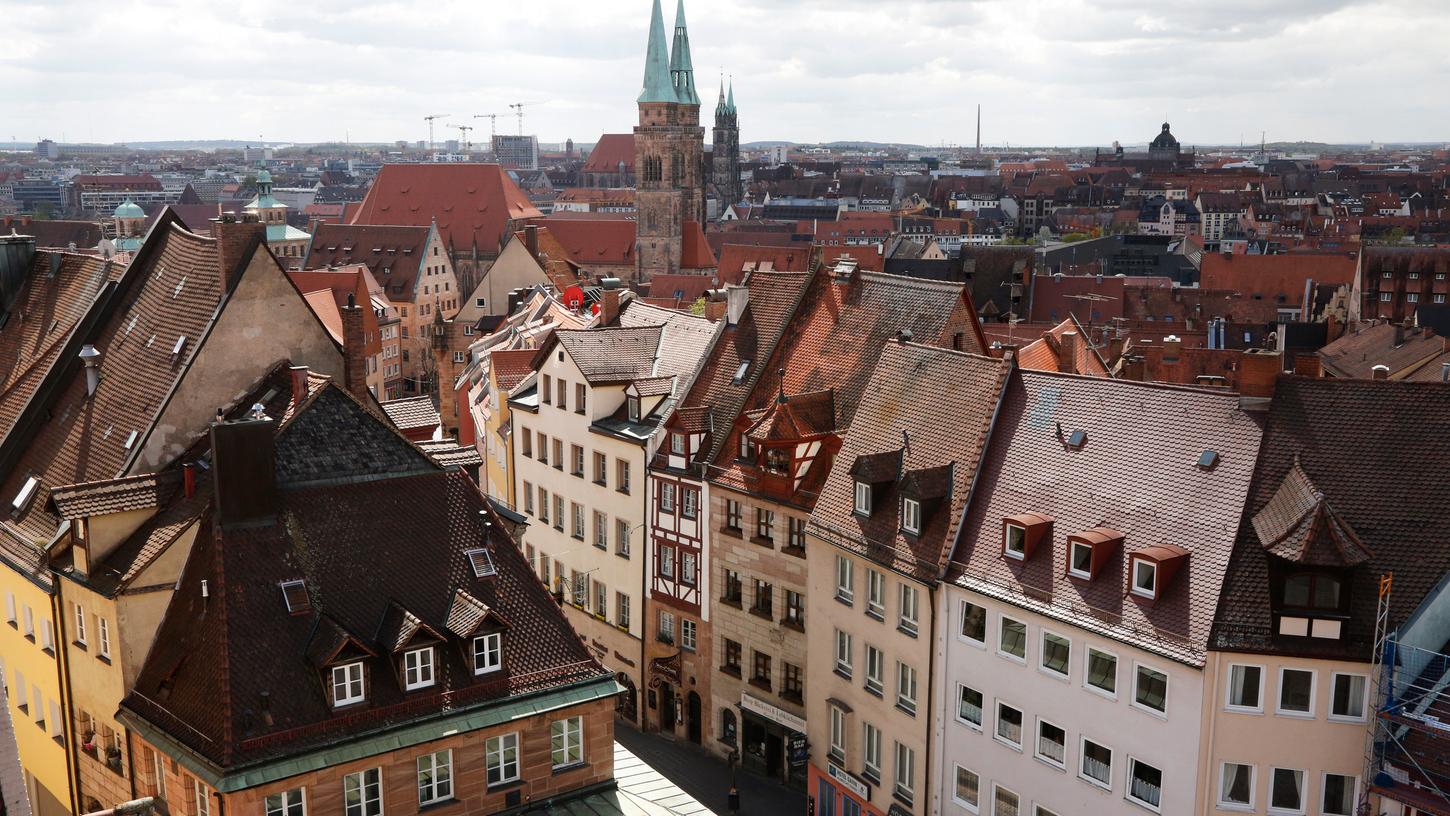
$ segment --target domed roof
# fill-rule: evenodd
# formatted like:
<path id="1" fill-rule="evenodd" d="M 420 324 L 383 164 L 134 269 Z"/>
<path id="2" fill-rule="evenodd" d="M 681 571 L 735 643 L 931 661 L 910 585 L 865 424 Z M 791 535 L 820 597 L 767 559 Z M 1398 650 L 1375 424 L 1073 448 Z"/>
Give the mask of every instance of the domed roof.
<path id="1" fill-rule="evenodd" d="M 128 198 L 114 210 L 113 217 L 118 218 L 146 218 L 144 210 Z"/>
<path id="2" fill-rule="evenodd" d="M 1169 123 L 1165 122 L 1162 126 L 1162 130 L 1150 145 L 1150 149 L 1174 149 L 1179 147 L 1179 141 L 1171 134 Z"/>
<path id="3" fill-rule="evenodd" d="M 272 178 L 269 171 L 265 169 L 259 169 L 256 173 L 255 179 L 258 184 L 262 184 L 264 183 L 268 184 L 272 183 Z"/>

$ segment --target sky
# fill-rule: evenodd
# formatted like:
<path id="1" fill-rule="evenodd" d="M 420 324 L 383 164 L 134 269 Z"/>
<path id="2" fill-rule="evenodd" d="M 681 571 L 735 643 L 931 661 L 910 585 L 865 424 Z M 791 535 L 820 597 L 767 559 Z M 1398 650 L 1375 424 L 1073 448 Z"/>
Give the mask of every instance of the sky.
<path id="1" fill-rule="evenodd" d="M 743 142 L 865 140 L 939 145 L 973 143 L 977 104 L 982 106 L 982 141 L 988 145 L 1072 146 L 1146 143 L 1166 120 L 1184 145 L 1272 141 L 1441 141 L 1450 139 L 1450 2 L 1443 0 L 1218 0 L 1209 4 L 1089 0 L 685 0 L 703 122 L 709 128 L 721 74 L 733 76 Z M 524 102 L 524 128 L 546 142 L 594 142 L 602 132 L 625 132 L 635 123 L 651 0 L 305 0 L 298 2 L 3 0 L 6 34 L 0 53 L 0 141 L 56 140 L 110 142 L 194 139 L 387 142 L 428 138 L 425 114 L 448 114 L 436 122 L 437 139 L 458 137 L 453 125 L 474 125 L 473 141 L 486 141 L 491 121 L 472 117 L 496 112 L 499 132 L 518 132 L 509 104 Z M 674 0 L 664 0 L 666 29 L 674 25 Z"/>

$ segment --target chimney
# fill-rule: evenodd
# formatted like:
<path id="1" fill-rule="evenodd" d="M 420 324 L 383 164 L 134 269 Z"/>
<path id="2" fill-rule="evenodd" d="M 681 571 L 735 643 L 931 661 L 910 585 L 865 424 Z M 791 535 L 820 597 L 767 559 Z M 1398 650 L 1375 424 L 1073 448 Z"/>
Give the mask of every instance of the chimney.
<path id="1" fill-rule="evenodd" d="M 599 303 L 598 326 L 608 326 L 615 322 L 618 318 L 620 310 L 620 279 L 613 277 L 601 279 L 602 292 L 601 299 Z"/>
<path id="2" fill-rule="evenodd" d="M 1180 337 L 1176 335 L 1169 335 L 1164 338 L 1164 351 L 1162 357 L 1162 362 L 1166 364 L 1177 364 L 1180 359 L 1182 345 L 1182 341 Z"/>
<path id="3" fill-rule="evenodd" d="M 29 236 L 11 234 L 0 237 L 0 313 L 8 311 L 17 296 L 27 276 L 31 262 L 36 250 L 36 238 Z"/>
<path id="4" fill-rule="evenodd" d="M 362 309 L 357 305 L 355 295 L 350 293 L 346 304 L 341 311 L 342 315 L 344 366 L 344 387 L 357 398 L 363 399 L 369 394 L 366 382 L 367 370 L 367 357 L 364 333 Z"/>
<path id="5" fill-rule="evenodd" d="M 1135 354 L 1125 358 L 1125 363 L 1122 369 L 1124 379 L 1141 382 L 1145 380 L 1145 358 L 1141 355 Z"/>
<path id="6" fill-rule="evenodd" d="M 734 326 L 738 325 L 749 302 L 749 291 L 746 286 L 731 285 L 726 287 L 726 297 L 727 303 L 726 312 L 727 326 Z"/>
<path id="7" fill-rule="evenodd" d="M 244 220 L 231 213 L 226 213 L 211 220 L 211 235 L 218 243 L 218 260 L 224 291 L 230 291 L 241 271 L 241 265 L 265 238 L 265 226 L 249 216 Z"/>
<path id="8" fill-rule="evenodd" d="M 78 355 L 84 367 L 86 380 L 87 396 L 94 396 L 100 381 L 100 361 L 102 354 L 92 344 L 85 344 Z"/>
<path id="9" fill-rule="evenodd" d="M 219 521 L 224 530 L 250 526 L 264 526 L 275 523 L 278 502 L 275 472 L 275 424 L 258 403 L 245 419 L 218 422 L 211 425 L 212 469 Z"/>
<path id="10" fill-rule="evenodd" d="M 1405 341 L 1405 325 L 1397 323 L 1393 325 L 1393 341 L 1392 345 L 1396 347 L 1402 346 Z"/>
<path id="11" fill-rule="evenodd" d="M 1317 353 L 1300 353 L 1295 356 L 1293 370 L 1296 375 L 1312 377 L 1322 377 L 1322 363 Z"/>
<path id="12" fill-rule="evenodd" d="M 1125 343 L 1124 339 L 1120 334 L 1116 334 L 1112 337 L 1108 341 L 1109 358 L 1109 362 L 1115 361 L 1122 354 Z"/>
<path id="13" fill-rule="evenodd" d="M 706 295 L 706 301 L 704 305 L 704 316 L 712 322 L 718 322 L 726 317 L 727 309 L 727 298 L 725 290 L 710 290 Z"/>
<path id="14" fill-rule="evenodd" d="M 1064 373 L 1075 374 L 1079 373 L 1077 366 L 1079 336 L 1076 331 L 1066 331 L 1060 336 L 1057 350 L 1059 358 L 1059 371 Z"/>
<path id="15" fill-rule="evenodd" d="M 291 402 L 294 406 L 305 400 L 308 395 L 309 366 L 303 365 L 298 366 L 290 366 L 290 378 Z"/>
<path id="16" fill-rule="evenodd" d="M 1282 371 L 1282 359 L 1279 352 L 1259 349 L 1251 349 L 1241 354 L 1237 382 L 1240 398 L 1240 408 L 1244 410 L 1266 410 L 1274 392 L 1277 380 Z"/>
<path id="17" fill-rule="evenodd" d="M 188 462 L 182 465 L 183 487 L 184 497 L 189 498 L 194 496 L 196 488 L 196 465 L 192 462 Z"/>
<path id="18" fill-rule="evenodd" d="M 530 255 L 537 261 L 539 260 L 538 229 L 537 225 L 530 224 L 525 226 L 525 246 Z"/>
<path id="19" fill-rule="evenodd" d="M 1377 380 L 1389 380 L 1390 369 L 1385 364 L 1377 364 L 1371 368 L 1372 379 Z"/>
<path id="20" fill-rule="evenodd" d="M 455 389 L 456 373 L 453 359 L 449 328 L 453 321 L 444 322 L 441 318 L 441 312 L 434 312 L 439 316 L 433 325 L 434 336 L 432 345 L 435 358 L 437 401 L 441 425 L 444 430 L 445 435 L 456 438 L 458 434 L 458 411 L 457 394 Z"/>

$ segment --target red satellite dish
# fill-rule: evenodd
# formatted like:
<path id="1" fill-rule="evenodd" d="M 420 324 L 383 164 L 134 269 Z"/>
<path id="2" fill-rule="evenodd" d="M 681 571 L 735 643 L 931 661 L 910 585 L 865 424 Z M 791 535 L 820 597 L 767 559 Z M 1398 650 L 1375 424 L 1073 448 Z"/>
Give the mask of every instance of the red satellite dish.
<path id="1" fill-rule="evenodd" d="M 577 285 L 572 285 L 567 288 L 563 294 L 564 303 L 571 309 L 579 309 L 582 305 L 584 301 L 584 294 L 582 288 Z"/>

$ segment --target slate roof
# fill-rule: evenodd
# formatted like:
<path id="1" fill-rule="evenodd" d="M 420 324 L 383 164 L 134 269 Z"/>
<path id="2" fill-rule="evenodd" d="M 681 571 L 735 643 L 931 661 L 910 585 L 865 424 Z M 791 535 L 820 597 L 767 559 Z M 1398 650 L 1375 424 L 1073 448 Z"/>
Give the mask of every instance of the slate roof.
<path id="1" fill-rule="evenodd" d="M 883 458 L 900 461 L 897 479 L 916 471 L 950 468 L 950 490 L 932 490 L 946 498 L 922 503 L 922 533 L 910 536 L 901 531 L 899 483 L 877 490 L 869 519 L 854 515 L 854 479 L 847 466 L 835 467 L 821 492 L 810 522 L 813 531 L 832 544 L 920 581 L 937 582 L 951 550 L 1005 380 L 1013 368 L 1011 361 L 891 340 L 882 348 L 836 459 L 841 463 L 871 462 L 884 479 L 891 468 L 879 469 Z M 920 475 L 922 482 L 933 481 L 931 474 Z M 952 405 L 952 411 L 940 411 L 942 405 Z"/>
<path id="2" fill-rule="evenodd" d="M 315 394 L 276 434 L 277 522 L 227 527 L 218 524 L 214 502 L 204 509 L 201 529 L 147 659 L 122 708 L 223 769 L 351 740 L 446 711 L 500 703 L 512 696 L 607 677 L 571 629 L 474 483 L 462 471 L 442 471 L 424 458 L 421 466 L 401 473 L 392 464 L 419 456 L 417 449 L 333 385 Z M 451 645 L 436 652 L 437 687 L 407 694 L 389 661 L 397 641 L 400 608 L 436 633 L 461 628 L 455 601 L 465 592 L 474 607 L 494 610 L 505 624 L 502 672 L 476 677 L 463 661 L 463 649 Z M 368 702 L 335 712 L 324 696 L 316 662 L 338 653 L 368 662 Z M 299 616 L 288 611 L 278 585 L 294 578 L 305 580 L 311 612 Z M 465 551 L 487 546 L 499 571 L 496 577 L 475 578 Z M 392 568 L 405 549 L 409 570 Z M 268 695 L 268 718 L 260 714 L 262 695 Z M 318 469 L 317 462 L 341 464 L 341 469 Z M 487 539 L 481 519 L 494 521 Z"/>
<path id="3" fill-rule="evenodd" d="M 1008 386 L 947 578 L 958 585 L 1193 666 L 1202 666 L 1223 574 L 1233 547 L 1262 432 L 1259 417 L 1239 410 L 1237 395 L 1221 391 L 1019 370 Z M 1150 604 L 1128 593 L 1129 554 L 1163 544 L 1187 549 L 1189 562 Z M 1066 578 L 1067 536 L 1104 526 L 1123 533 L 1123 543 L 1092 581 Z M 1053 520 L 1050 534 L 1025 563 L 1008 559 L 1002 553 L 1003 519 L 1025 513 L 1040 513 Z M 1196 465 L 1204 450 L 1214 450 L 1220 458 L 1211 469 Z M 1063 439 L 1077 430 L 1087 434 L 1083 446 L 1072 449 Z"/>
<path id="4" fill-rule="evenodd" d="M 444 245 L 453 251 L 467 252 L 476 246 L 480 252 L 494 253 L 498 251 L 510 221 L 542 215 L 502 167 L 496 164 L 464 163 L 441 163 L 437 164 L 384 164 L 350 222 L 357 224 L 426 226 L 435 221 Z"/>
<path id="5" fill-rule="evenodd" d="M 663 329 L 659 324 L 630 327 L 602 327 L 594 329 L 557 329 L 552 336 L 562 345 L 590 384 L 621 383 L 652 375 Z M 546 345 L 540 348 L 546 353 L 550 346 Z"/>
<path id="6" fill-rule="evenodd" d="M 1450 387 L 1440 383 L 1281 377 L 1268 413 L 1268 424 L 1233 557 L 1228 568 L 1214 626 L 1212 649 L 1227 651 L 1263 652 L 1366 661 L 1371 656 L 1379 577 L 1393 572 L 1390 627 L 1401 624 L 1450 571 L 1450 549 L 1444 545 L 1444 532 L 1450 524 L 1450 483 L 1427 470 L 1450 457 L 1450 439 L 1441 433 L 1415 431 L 1445 427 L 1450 420 Z M 1341 640 L 1273 637 L 1268 570 L 1271 556 L 1254 519 L 1273 502 L 1297 468 L 1353 535 L 1369 559 L 1353 572 L 1348 590 L 1350 619 L 1344 623 Z"/>
<path id="7" fill-rule="evenodd" d="M 1389 377 L 1396 379 L 1409 375 L 1424 367 L 1426 363 L 1447 351 L 1445 340 L 1426 328 L 1408 328 L 1387 323 L 1353 325 L 1344 335 L 1320 349 L 1318 353 L 1325 372 L 1332 377 L 1355 379 L 1371 379 L 1375 365 L 1386 365 L 1389 370 Z M 1435 371 L 1434 376 L 1438 378 L 1439 372 Z"/>
<path id="8" fill-rule="evenodd" d="M 384 412 L 398 429 L 407 430 L 430 427 L 437 427 L 440 423 L 440 416 L 431 396 L 424 395 L 384 401 L 380 404 Z"/>

